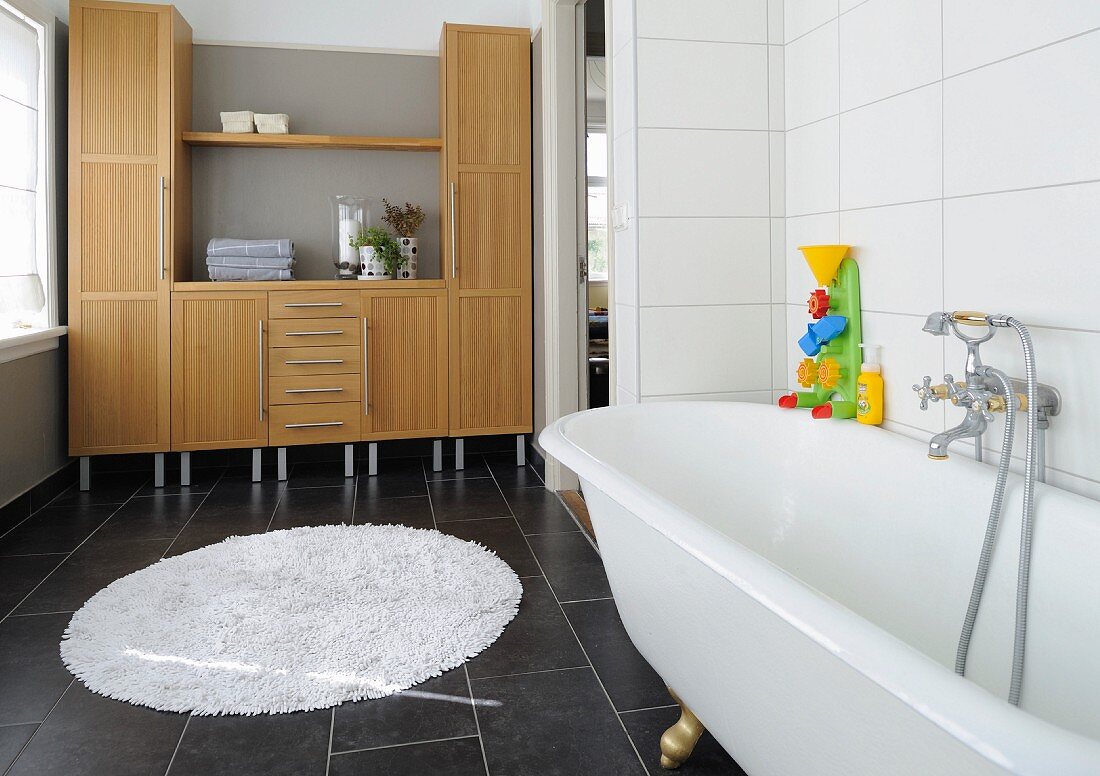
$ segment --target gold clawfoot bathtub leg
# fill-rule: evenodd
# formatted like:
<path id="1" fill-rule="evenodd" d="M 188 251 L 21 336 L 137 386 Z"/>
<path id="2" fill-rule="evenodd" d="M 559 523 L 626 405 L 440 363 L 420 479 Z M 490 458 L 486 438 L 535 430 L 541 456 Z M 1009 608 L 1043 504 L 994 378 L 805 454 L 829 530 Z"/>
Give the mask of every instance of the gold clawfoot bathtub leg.
<path id="1" fill-rule="evenodd" d="M 673 690 L 669 687 L 669 692 L 672 697 L 681 708 L 681 715 L 679 720 L 665 731 L 660 740 L 661 758 L 661 767 L 670 770 L 676 769 L 688 759 L 705 729 L 693 712 L 686 706 Z"/>

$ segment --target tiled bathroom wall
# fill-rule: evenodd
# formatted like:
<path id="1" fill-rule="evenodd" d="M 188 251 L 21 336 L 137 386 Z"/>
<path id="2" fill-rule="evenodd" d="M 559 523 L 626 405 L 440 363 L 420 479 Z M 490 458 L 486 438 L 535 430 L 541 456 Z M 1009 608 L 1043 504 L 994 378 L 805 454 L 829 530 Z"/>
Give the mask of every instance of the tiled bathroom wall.
<path id="1" fill-rule="evenodd" d="M 771 401 L 776 343 L 784 341 L 782 279 L 773 279 L 773 265 L 783 266 L 783 151 L 782 3 L 775 0 L 614 0 L 608 4 L 612 94 L 609 124 L 612 141 L 612 205 L 625 209 L 626 229 L 614 232 L 613 300 L 616 358 L 616 395 L 619 403 L 676 399 L 727 399 Z"/>
<path id="2" fill-rule="evenodd" d="M 945 371 L 960 374 L 966 351 L 956 339 L 938 339 L 920 331 L 926 314 L 936 310 L 973 309 L 1013 314 L 1033 328 L 1040 379 L 1061 389 L 1065 407 L 1048 434 L 1049 482 L 1100 499 L 1100 405 L 1096 398 L 1100 365 L 1100 199 L 1100 3 L 1071 0 L 1008 4 L 991 0 L 786 0 L 784 18 L 786 166 L 786 361 L 777 372 L 776 389 L 794 388 L 793 369 L 800 355 L 792 343 L 806 323 L 804 301 L 814 283 L 796 246 L 824 242 L 851 243 L 861 267 L 865 341 L 882 344 L 889 429 L 921 439 L 961 420 L 961 410 L 941 405 L 922 413 L 909 386 L 928 373 L 937 383 Z M 1013 334 L 1006 329 L 985 347 L 985 361 L 1022 377 L 1022 358 Z M 984 439 L 992 451 L 1000 447 L 999 423 Z M 1022 434 L 1013 453 L 1023 455 Z"/>

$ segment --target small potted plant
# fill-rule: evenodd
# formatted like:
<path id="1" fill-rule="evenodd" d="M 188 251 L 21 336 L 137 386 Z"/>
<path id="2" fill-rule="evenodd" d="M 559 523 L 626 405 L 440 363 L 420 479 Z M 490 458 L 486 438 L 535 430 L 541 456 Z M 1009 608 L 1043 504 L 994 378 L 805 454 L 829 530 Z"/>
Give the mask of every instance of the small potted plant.
<path id="1" fill-rule="evenodd" d="M 399 243 L 382 227 L 371 227 L 350 238 L 349 245 L 359 250 L 361 269 L 360 280 L 383 280 L 392 279 L 402 261 Z"/>
<path id="2" fill-rule="evenodd" d="M 415 279 L 417 275 L 418 253 L 418 239 L 414 236 L 425 220 L 425 214 L 421 206 L 406 202 L 404 208 L 394 205 L 383 199 L 385 210 L 383 220 L 391 226 L 397 234 L 402 258 L 402 262 L 398 269 L 398 277 L 402 279 Z"/>

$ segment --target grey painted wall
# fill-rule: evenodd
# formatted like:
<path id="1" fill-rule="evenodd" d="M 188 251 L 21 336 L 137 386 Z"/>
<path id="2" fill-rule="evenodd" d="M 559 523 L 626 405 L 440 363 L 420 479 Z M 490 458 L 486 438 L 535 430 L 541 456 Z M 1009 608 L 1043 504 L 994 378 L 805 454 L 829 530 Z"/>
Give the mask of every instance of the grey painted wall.
<path id="1" fill-rule="evenodd" d="M 545 312 L 543 226 L 543 191 L 542 80 L 542 35 L 540 30 L 532 40 L 532 139 L 533 271 L 533 375 L 534 393 L 533 404 L 534 426 L 533 445 L 542 452 L 536 438 L 546 424 L 546 387 L 545 370 L 546 334 L 544 320 Z"/>
<path id="2" fill-rule="evenodd" d="M 287 237 L 296 240 L 297 279 L 325 279 L 333 277 L 330 195 L 355 194 L 372 197 L 372 222 L 380 224 L 382 196 L 400 204 L 406 201 L 421 204 L 428 216 L 420 232 L 421 277 L 439 277 L 439 154 L 417 152 L 196 148 L 193 153 L 194 279 L 205 279 L 205 245 L 212 236 Z M 438 57 L 201 45 L 194 48 L 193 128 L 197 131 L 221 131 L 219 111 L 238 110 L 289 114 L 292 133 L 415 136 L 433 137 L 439 135 Z"/>

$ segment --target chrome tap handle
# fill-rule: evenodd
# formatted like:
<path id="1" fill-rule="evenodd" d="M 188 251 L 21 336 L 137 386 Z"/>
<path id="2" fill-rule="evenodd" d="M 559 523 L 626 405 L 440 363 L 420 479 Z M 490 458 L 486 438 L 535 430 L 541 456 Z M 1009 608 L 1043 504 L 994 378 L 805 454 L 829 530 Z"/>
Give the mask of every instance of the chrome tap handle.
<path id="1" fill-rule="evenodd" d="M 926 412 L 930 401 L 934 403 L 940 401 L 932 389 L 930 376 L 926 375 L 923 379 L 923 385 L 914 384 L 912 388 L 916 393 L 920 401 L 920 409 Z"/>
<path id="2" fill-rule="evenodd" d="M 966 406 L 966 401 L 969 397 L 969 392 L 965 389 L 960 389 L 956 383 L 955 378 L 950 374 L 945 374 L 944 379 L 947 396 L 954 403 Z"/>

